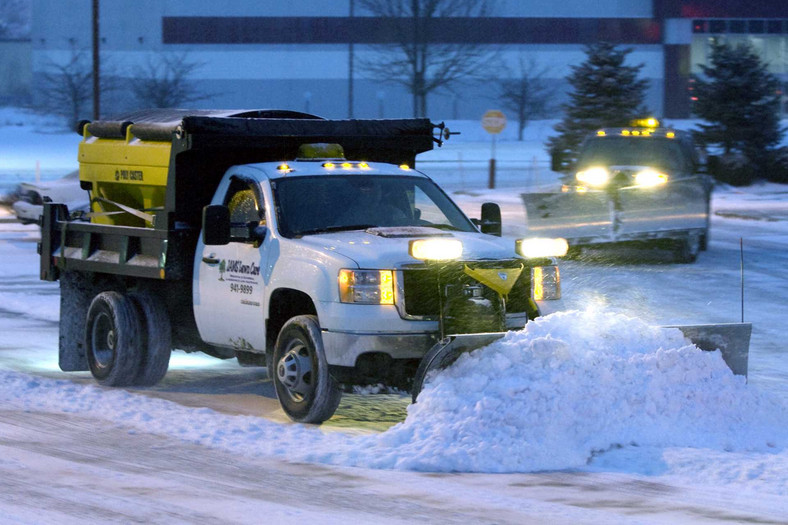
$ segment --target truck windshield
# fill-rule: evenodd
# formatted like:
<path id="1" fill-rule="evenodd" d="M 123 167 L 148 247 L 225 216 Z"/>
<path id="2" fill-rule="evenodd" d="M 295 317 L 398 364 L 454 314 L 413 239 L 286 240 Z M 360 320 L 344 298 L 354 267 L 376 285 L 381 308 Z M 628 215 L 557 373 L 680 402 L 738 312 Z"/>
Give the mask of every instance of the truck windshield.
<path id="1" fill-rule="evenodd" d="M 296 237 L 333 231 L 364 229 L 371 227 L 400 226 L 425 226 L 458 231 L 476 231 L 474 226 L 452 201 L 431 180 L 419 177 L 376 175 L 323 175 L 280 178 L 272 181 L 279 231 L 286 237 Z"/>
<path id="2" fill-rule="evenodd" d="M 592 138 L 586 141 L 580 153 L 577 166 L 582 169 L 593 165 L 612 166 L 645 166 L 659 168 L 672 171 L 688 170 L 687 160 L 678 142 L 671 139 L 651 137 L 652 138 L 611 136 L 609 137 Z"/>

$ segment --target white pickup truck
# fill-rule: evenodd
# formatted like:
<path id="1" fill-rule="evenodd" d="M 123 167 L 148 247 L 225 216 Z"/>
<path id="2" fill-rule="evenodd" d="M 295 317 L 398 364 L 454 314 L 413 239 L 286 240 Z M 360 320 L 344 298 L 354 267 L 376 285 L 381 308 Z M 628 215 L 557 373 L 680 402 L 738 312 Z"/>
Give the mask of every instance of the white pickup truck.
<path id="1" fill-rule="evenodd" d="M 45 204 L 40 251 L 42 279 L 61 280 L 60 366 L 64 370 L 89 370 L 102 385 L 153 385 L 166 375 L 171 348 L 205 352 L 221 358 L 236 357 L 241 364 L 267 366 L 283 410 L 295 421 L 318 423 L 332 416 L 340 401 L 342 385 L 377 382 L 409 388 L 423 357 L 440 342 L 467 334 L 496 333 L 519 328 L 541 313 L 537 302 L 561 296 L 555 258 L 567 248 L 560 241 L 500 238 L 500 211 L 496 204 L 484 204 L 480 220 L 470 220 L 430 178 L 414 169 L 415 156 L 449 135 L 424 119 L 381 121 L 331 121 L 292 112 L 189 112 L 153 109 L 105 122 L 84 123 L 80 154 L 80 181 L 91 197 L 91 222 L 71 220 L 64 204 Z"/>

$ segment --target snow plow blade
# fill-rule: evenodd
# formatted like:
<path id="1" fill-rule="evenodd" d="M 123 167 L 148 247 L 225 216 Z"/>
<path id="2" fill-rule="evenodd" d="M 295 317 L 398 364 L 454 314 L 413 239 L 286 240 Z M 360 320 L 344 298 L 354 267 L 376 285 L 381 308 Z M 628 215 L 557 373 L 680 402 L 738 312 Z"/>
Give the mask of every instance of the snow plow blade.
<path id="1" fill-rule="evenodd" d="M 720 350 L 724 361 L 734 374 L 747 377 L 749 345 L 752 328 L 751 323 L 731 323 L 729 324 L 685 325 L 664 326 L 668 328 L 678 328 L 691 342 L 703 351 L 713 351 Z M 423 387 L 428 374 L 433 371 L 445 369 L 455 362 L 460 355 L 486 346 L 503 337 L 505 332 L 454 335 L 448 336 L 437 343 L 430 349 L 421 361 L 413 381 L 412 390 L 412 402 L 416 404 L 417 398 Z"/>
<path id="2" fill-rule="evenodd" d="M 748 370 L 748 357 L 750 340 L 752 329 L 751 323 L 731 323 L 725 324 L 690 325 L 670 326 L 681 329 L 683 335 L 699 348 L 706 351 L 720 350 L 725 362 L 735 375 L 747 376 Z"/>
<path id="3" fill-rule="evenodd" d="M 462 353 L 470 352 L 479 348 L 486 346 L 503 337 L 506 332 L 485 333 L 454 335 L 448 336 L 437 343 L 425 354 L 420 363 L 413 381 L 412 390 L 412 400 L 414 404 L 423 387 L 425 379 L 428 373 L 434 370 L 442 370 L 453 364 Z"/>
<path id="4" fill-rule="evenodd" d="M 628 241 L 644 241 L 656 239 L 680 239 L 691 233 L 703 235 L 708 227 L 707 197 L 699 178 L 690 178 L 686 180 L 672 181 L 668 187 L 658 190 L 650 188 L 628 187 L 618 188 L 615 192 L 595 190 L 585 192 L 549 193 L 522 193 L 521 198 L 525 207 L 529 234 L 541 237 L 563 237 L 573 246 L 596 245 Z"/>

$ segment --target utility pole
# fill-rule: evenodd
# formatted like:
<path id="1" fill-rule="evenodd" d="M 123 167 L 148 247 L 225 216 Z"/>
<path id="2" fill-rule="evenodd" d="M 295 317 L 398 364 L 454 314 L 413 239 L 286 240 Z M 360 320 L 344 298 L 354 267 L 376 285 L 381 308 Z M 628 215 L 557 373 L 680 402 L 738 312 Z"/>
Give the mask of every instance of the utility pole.
<path id="1" fill-rule="evenodd" d="M 99 40 L 100 36 L 99 29 L 99 0 L 92 0 L 92 53 L 93 71 L 92 75 L 93 85 L 93 120 L 100 120 L 100 75 Z"/>
<path id="2" fill-rule="evenodd" d="M 352 31 L 347 33 L 349 37 L 348 60 L 348 118 L 350 119 L 354 118 L 354 46 L 353 39 L 354 37 Z M 349 13 L 351 25 L 353 25 L 354 9 L 354 0 L 349 0 Z"/>

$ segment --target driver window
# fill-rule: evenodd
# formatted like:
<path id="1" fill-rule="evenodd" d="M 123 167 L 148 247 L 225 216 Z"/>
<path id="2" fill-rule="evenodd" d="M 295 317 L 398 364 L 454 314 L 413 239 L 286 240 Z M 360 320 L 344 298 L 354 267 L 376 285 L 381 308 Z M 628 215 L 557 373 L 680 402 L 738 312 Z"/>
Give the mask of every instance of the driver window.
<path id="1" fill-rule="evenodd" d="M 263 211 L 263 206 L 259 203 L 254 191 L 249 184 L 238 179 L 234 179 L 232 182 L 225 198 L 225 204 L 229 210 L 231 223 L 243 223 L 256 222 L 262 225 L 266 224 Z"/>
<path id="2" fill-rule="evenodd" d="M 252 224 L 261 226 L 265 226 L 265 218 L 263 206 L 258 199 L 256 193 L 248 183 L 239 179 L 233 179 L 224 200 L 225 205 L 229 208 L 231 227 L 231 237 L 238 241 L 248 239 L 250 230 L 249 225 Z"/>

